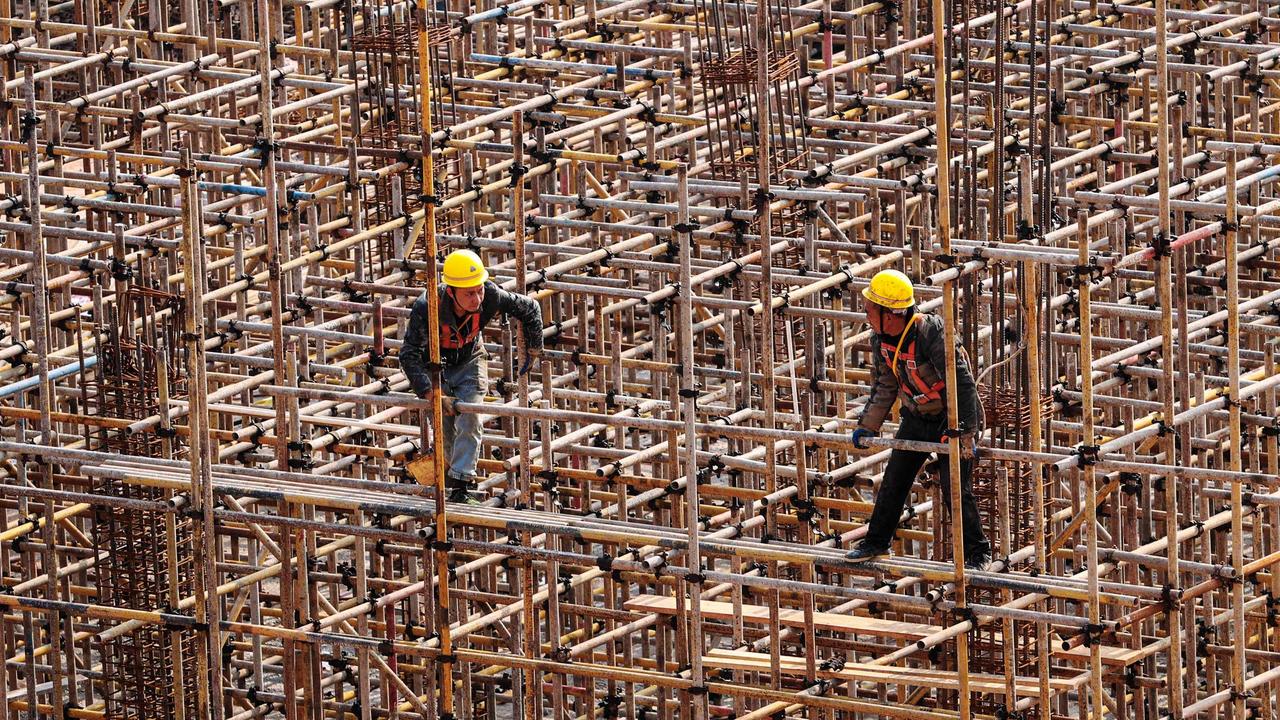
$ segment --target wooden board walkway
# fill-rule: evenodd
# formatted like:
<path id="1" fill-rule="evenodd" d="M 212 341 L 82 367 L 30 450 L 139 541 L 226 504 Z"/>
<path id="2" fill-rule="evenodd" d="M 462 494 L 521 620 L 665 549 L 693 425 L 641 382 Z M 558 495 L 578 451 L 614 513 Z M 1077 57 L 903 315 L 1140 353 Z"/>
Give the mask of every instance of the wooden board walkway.
<path id="1" fill-rule="evenodd" d="M 1104 664 L 1117 667 L 1125 667 L 1141 660 L 1161 649 L 1161 645 L 1157 643 L 1152 643 L 1136 649 L 1114 646 L 1102 645 L 1100 651 L 1101 659 Z M 1090 648 L 1082 645 L 1066 650 L 1061 649 L 1061 639 L 1055 636 L 1052 643 L 1053 655 L 1073 663 L 1088 664 L 1090 657 Z"/>

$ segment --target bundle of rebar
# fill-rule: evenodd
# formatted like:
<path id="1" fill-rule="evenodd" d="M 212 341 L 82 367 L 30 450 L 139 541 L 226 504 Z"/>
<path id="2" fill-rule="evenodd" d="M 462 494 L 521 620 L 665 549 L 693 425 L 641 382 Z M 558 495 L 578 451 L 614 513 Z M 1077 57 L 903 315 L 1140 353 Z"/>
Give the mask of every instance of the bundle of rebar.
<path id="1" fill-rule="evenodd" d="M 780 0 L 416 0 L 0 0 L 0 648 L 0 718 L 588 719 L 1280 718 L 1280 249 L 1280 68 L 1280 24 L 1269 5 L 1245 2 Z M 930 443 L 894 439 L 895 419 L 863 450 L 849 440 L 870 394 L 875 347 L 859 291 L 888 267 L 912 276 L 919 311 L 942 317 L 950 388 L 961 352 L 980 378 L 986 417 L 973 482 L 995 558 L 983 571 L 964 568 L 958 507 L 959 432 Z M 446 502 L 441 392 L 415 396 L 399 362 L 413 301 L 435 297 L 444 255 L 462 247 L 479 253 L 496 283 L 541 305 L 546 351 L 526 375 L 523 329 L 500 319 L 484 331 L 490 395 L 455 410 L 484 416 L 477 504 Z M 888 558 L 856 564 L 844 555 L 862 536 L 892 450 L 935 453 L 911 493 Z M 958 393 L 947 392 L 947 428 L 959 429 Z"/>

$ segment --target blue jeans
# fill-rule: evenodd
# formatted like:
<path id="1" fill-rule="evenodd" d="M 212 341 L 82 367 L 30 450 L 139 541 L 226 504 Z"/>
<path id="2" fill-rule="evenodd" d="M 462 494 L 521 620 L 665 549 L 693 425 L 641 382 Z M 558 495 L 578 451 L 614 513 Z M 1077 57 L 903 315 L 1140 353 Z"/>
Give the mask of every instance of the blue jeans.
<path id="1" fill-rule="evenodd" d="M 448 475 L 467 483 L 474 479 L 481 444 L 483 416 L 468 413 L 454 416 L 445 415 L 443 419 L 444 441 L 448 466 Z M 481 403 L 487 392 L 487 379 L 486 356 L 480 355 L 458 365 L 445 365 L 442 372 L 444 395 L 451 396 L 464 403 Z"/>

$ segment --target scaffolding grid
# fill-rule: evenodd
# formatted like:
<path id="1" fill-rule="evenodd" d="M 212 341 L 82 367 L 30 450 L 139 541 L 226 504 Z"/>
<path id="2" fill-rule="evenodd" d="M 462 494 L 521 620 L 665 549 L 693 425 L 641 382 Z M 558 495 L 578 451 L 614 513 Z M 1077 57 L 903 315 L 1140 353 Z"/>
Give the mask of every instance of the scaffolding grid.
<path id="1" fill-rule="evenodd" d="M 370 720 L 712 720 L 1280 718 L 1280 222 L 1280 23 L 1272 5 L 1257 2 L 717 0 L 122 0 L 0 1 L 0 718 Z M 967 355 L 985 410 L 974 487 L 994 549 L 989 566 L 966 570 L 938 472 L 961 463 L 956 432 L 931 443 L 895 439 L 896 419 L 862 449 L 849 439 L 870 392 L 873 351 L 860 291 L 886 267 L 913 278 L 919 311 L 941 316 L 947 356 Z M 477 504 L 445 503 L 442 396 L 416 397 L 399 364 L 413 302 L 438 284 L 441 259 L 458 247 L 479 252 L 498 286 L 531 296 L 543 310 L 545 352 L 525 375 L 523 329 L 499 319 L 485 330 L 489 395 L 459 412 L 484 415 Z M 888 558 L 851 563 L 892 449 L 935 454 L 912 489 Z M 947 428 L 960 427 L 950 393 Z"/>

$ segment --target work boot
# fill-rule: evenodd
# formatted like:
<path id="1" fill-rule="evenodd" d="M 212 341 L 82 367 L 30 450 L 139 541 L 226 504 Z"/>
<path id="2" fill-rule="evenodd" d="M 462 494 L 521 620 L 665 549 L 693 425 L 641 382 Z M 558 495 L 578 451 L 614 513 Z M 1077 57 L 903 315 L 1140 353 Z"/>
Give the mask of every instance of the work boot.
<path id="1" fill-rule="evenodd" d="M 886 546 L 880 546 L 874 545 L 864 540 L 846 554 L 846 558 L 853 561 L 868 561 L 873 559 L 890 555 L 890 549 Z"/>
<path id="2" fill-rule="evenodd" d="M 453 503 L 460 503 L 470 505 L 480 505 L 480 499 L 474 494 L 475 484 L 474 479 L 457 477 L 451 473 L 446 473 L 446 488 L 448 492 L 447 501 Z"/>
<path id="3" fill-rule="evenodd" d="M 976 548 L 971 551 L 966 551 L 965 556 L 965 567 L 970 570 L 983 571 L 991 560 L 989 551 L 985 548 Z"/>

